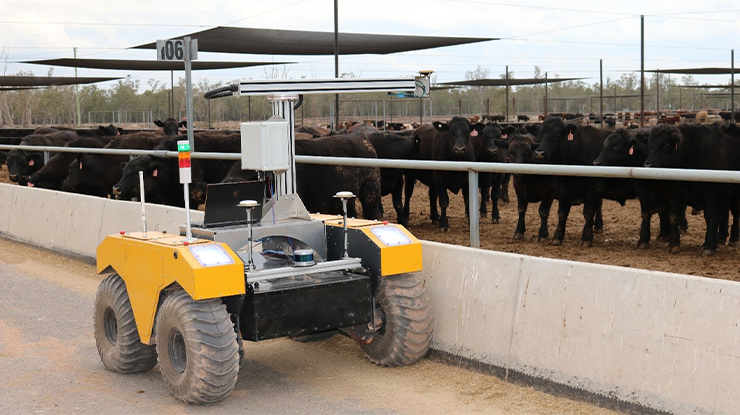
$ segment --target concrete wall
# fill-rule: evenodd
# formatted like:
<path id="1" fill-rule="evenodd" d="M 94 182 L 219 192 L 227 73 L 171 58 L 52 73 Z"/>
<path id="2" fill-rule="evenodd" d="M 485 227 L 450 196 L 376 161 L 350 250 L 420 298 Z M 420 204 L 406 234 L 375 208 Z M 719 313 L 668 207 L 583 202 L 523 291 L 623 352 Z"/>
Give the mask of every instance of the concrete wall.
<path id="1" fill-rule="evenodd" d="M 137 231 L 142 230 L 140 207 L 139 202 L 118 201 L 89 196 L 3 184 L 0 184 L 0 234 L 8 235 L 14 239 L 55 250 L 93 258 L 97 247 L 106 235 L 117 233 L 122 230 Z M 151 204 L 146 206 L 148 230 L 164 231 L 171 233 L 179 233 L 179 224 L 185 222 L 184 209 Z M 192 211 L 191 216 L 192 220 L 202 220 L 204 212 Z"/>
<path id="2" fill-rule="evenodd" d="M 740 413 L 740 392 L 735 383 L 740 373 L 740 283 L 618 267 L 532 257 L 426 242 L 424 246 L 424 273 L 427 291 L 434 308 L 436 327 L 433 349 L 628 402 L 675 413 Z"/>
<path id="3" fill-rule="evenodd" d="M 433 349 L 455 356 L 627 402 L 676 413 L 740 413 L 740 395 L 734 381 L 740 373 L 740 283 L 617 267 L 539 258 L 424 242 L 424 280 L 437 319 Z M 56 250 L 92 257 L 99 242 L 108 234 L 141 229 L 140 204 L 0 184 L 0 234 Z M 184 219 L 183 209 L 147 205 L 148 229 L 176 233 Z M 193 211 L 194 220 L 202 220 L 202 212 Z"/>

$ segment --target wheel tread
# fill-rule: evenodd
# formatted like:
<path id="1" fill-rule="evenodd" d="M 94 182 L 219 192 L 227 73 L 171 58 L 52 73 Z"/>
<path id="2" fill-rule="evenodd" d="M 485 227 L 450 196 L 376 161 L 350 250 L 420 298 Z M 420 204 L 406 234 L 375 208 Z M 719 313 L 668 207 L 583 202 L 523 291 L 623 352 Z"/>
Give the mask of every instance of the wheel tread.
<path id="1" fill-rule="evenodd" d="M 361 347 L 369 359 L 378 365 L 391 367 L 409 365 L 421 359 L 428 351 L 433 334 L 434 324 L 431 306 L 425 294 L 423 282 L 410 274 L 382 278 L 377 299 L 386 314 L 386 330 L 384 335 Z"/>
<path id="2" fill-rule="evenodd" d="M 185 339 L 187 354 L 187 365 L 181 382 L 175 382 L 176 378 L 170 379 L 171 373 L 168 356 L 159 356 L 160 367 L 168 389 L 178 399 L 187 403 L 200 404 L 217 402 L 229 395 L 234 388 L 238 375 L 239 363 L 237 337 L 225 306 L 218 299 L 195 301 L 185 291 L 178 291 L 167 298 L 160 309 L 157 330 L 165 333 L 166 326 L 173 320 Z M 164 319 L 163 327 L 159 327 L 159 319 Z M 163 353 L 166 353 L 166 346 L 162 343 Z"/>

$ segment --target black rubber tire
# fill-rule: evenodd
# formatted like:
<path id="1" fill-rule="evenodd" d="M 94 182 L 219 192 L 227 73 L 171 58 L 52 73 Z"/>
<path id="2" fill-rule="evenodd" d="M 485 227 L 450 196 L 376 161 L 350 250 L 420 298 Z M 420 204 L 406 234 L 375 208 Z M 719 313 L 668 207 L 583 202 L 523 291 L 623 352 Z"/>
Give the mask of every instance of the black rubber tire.
<path id="1" fill-rule="evenodd" d="M 94 331 L 97 349 L 103 364 L 108 370 L 120 373 L 131 373 L 147 371 L 153 368 L 157 362 L 156 350 L 154 345 L 146 345 L 141 343 L 124 280 L 117 274 L 110 274 L 99 285 L 95 300 L 94 323 Z"/>
<path id="2" fill-rule="evenodd" d="M 361 344 L 361 348 L 371 362 L 383 366 L 392 367 L 409 365 L 414 363 L 423 357 L 429 349 L 433 334 L 433 317 L 430 303 L 425 293 L 422 281 L 412 274 L 404 274 L 382 278 L 376 298 L 376 312 L 382 316 L 383 324 L 382 328 L 373 335 L 373 340 L 368 344 Z"/>
<path id="3" fill-rule="evenodd" d="M 155 331 L 156 335 L 158 360 L 167 389 L 179 400 L 191 404 L 204 404 L 217 402 L 227 397 L 233 390 L 238 377 L 239 363 L 237 336 L 226 308 L 219 299 L 195 301 L 182 289 L 167 297 L 162 303 L 157 315 Z"/>

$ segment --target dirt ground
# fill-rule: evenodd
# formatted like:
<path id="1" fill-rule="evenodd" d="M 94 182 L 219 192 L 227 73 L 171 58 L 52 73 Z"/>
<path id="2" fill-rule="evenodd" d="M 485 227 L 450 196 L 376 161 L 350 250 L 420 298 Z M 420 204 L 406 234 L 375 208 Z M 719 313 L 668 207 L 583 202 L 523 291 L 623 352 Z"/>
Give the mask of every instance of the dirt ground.
<path id="1" fill-rule="evenodd" d="M 500 204 L 500 224 L 492 224 L 489 217 L 480 219 L 480 248 L 520 254 L 669 272 L 740 281 L 740 264 L 737 249 L 725 246 L 719 247 L 715 255 L 711 257 L 699 257 L 704 237 L 705 225 L 702 215 L 688 216 L 689 232 L 681 236 L 682 250 L 677 254 L 668 254 L 667 244 L 653 241 L 658 232 L 658 215 L 653 218 L 651 229 L 653 240 L 648 250 L 636 250 L 640 220 L 639 201 L 629 200 L 624 207 L 613 201 L 605 200 L 603 205 L 604 233 L 595 235 L 594 245 L 590 248 L 580 247 L 580 235 L 583 224 L 582 205 L 572 208 L 568 221 L 565 239 L 562 246 L 554 246 L 546 242 L 536 242 L 536 236 L 539 225 L 538 204 L 529 204 L 526 221 L 527 231 L 524 240 L 513 240 L 517 217 L 516 195 L 511 185 L 509 191 L 510 204 Z M 429 219 L 429 204 L 426 186 L 417 183 L 411 203 L 411 214 L 409 228 L 414 235 L 421 239 L 465 246 L 469 245 L 469 230 L 464 213 L 463 196 L 451 194 L 448 212 L 450 227 L 446 233 L 431 223 Z M 390 222 L 396 220 L 390 196 L 383 197 L 386 217 Z M 554 202 L 549 219 L 550 235 L 554 232 L 557 222 L 557 201 Z M 3 167 L 0 171 L 0 183 L 9 183 L 7 169 Z"/>

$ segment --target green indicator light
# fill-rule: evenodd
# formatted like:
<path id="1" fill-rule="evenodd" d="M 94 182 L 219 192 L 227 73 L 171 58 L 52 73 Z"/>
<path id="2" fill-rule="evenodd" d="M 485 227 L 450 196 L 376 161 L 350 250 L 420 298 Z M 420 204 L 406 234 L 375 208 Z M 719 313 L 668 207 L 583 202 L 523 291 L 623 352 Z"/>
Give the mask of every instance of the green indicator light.
<path id="1" fill-rule="evenodd" d="M 186 143 L 182 144 L 178 144 L 178 152 L 190 152 L 190 147 L 189 143 Z"/>

